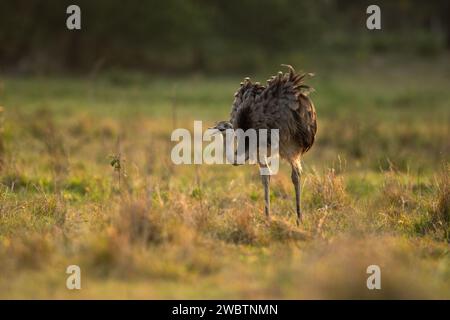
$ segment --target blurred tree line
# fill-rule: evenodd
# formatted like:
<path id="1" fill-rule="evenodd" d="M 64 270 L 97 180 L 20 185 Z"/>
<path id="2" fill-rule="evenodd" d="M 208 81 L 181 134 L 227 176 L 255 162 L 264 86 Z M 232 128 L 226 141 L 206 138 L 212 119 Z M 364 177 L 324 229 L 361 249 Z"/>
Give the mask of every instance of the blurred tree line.
<path id="1" fill-rule="evenodd" d="M 276 57 L 299 53 L 306 55 L 335 55 L 368 54 L 395 51 L 405 52 L 428 56 L 438 54 L 450 48 L 450 36 L 449 1 L 393 0 L 370 1 L 362 0 L 230 0 L 226 1 L 198 0 L 150 0 L 146 1 L 86 0 L 1 0 L 0 5 L 0 70 L 4 72 L 35 72 L 58 71 L 87 72 L 114 67 L 159 72 L 213 71 L 218 72 L 257 68 Z M 366 9 L 369 4 L 379 4 L 382 12 L 382 31 L 368 31 L 366 27 Z M 66 28 L 66 7 L 72 3 L 81 7 L 81 31 L 71 31 Z"/>

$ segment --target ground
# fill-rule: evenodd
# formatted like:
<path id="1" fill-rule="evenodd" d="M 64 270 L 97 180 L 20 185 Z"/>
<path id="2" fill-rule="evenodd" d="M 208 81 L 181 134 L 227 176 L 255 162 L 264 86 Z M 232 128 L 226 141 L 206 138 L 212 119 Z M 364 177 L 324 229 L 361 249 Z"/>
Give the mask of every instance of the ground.
<path id="1" fill-rule="evenodd" d="M 263 192 L 257 168 L 253 166 L 196 165 L 176 166 L 170 161 L 170 133 L 177 127 L 193 129 L 193 120 L 202 120 L 208 125 L 227 119 L 234 93 L 245 74 L 231 77 L 195 76 L 162 77 L 138 74 L 113 72 L 87 77 L 36 76 L 32 77 L 4 76 L 0 78 L 1 131 L 0 142 L 0 298 L 135 298 L 139 299 L 182 298 L 290 298 L 450 298 L 450 162 L 450 108 L 450 67 L 448 56 L 431 63 L 374 61 L 356 66 L 353 62 L 332 70 L 319 66 L 313 70 L 318 75 L 309 82 L 317 90 L 311 96 L 316 105 L 318 117 L 318 133 L 316 143 L 303 159 L 302 195 L 304 218 L 300 227 L 295 225 L 295 202 L 289 167 L 285 163 L 271 182 L 272 218 L 266 221 L 263 210 Z M 65 270 L 69 264 L 81 267 L 81 290 L 67 290 Z M 381 269 L 381 290 L 367 290 L 368 265 L 378 265 Z M 264 81 L 271 73 L 263 73 L 254 79 Z"/>

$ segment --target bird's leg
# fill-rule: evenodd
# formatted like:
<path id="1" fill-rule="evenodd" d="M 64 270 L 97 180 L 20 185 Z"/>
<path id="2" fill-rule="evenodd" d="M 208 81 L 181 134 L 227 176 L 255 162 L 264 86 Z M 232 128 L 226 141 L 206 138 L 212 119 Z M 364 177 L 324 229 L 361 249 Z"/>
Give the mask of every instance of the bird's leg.
<path id="1" fill-rule="evenodd" d="M 267 218 L 269 218 L 270 214 L 270 196 L 269 191 L 270 175 L 263 175 L 262 173 L 261 177 L 264 188 L 264 192 L 265 208 L 265 213 Z"/>
<path id="2" fill-rule="evenodd" d="M 270 169 L 267 163 L 267 159 L 265 157 L 259 164 L 260 169 L 260 173 L 264 189 L 265 210 L 266 217 L 269 218 L 270 216 L 270 194 L 269 190 L 270 176 Z"/>
<path id="3" fill-rule="evenodd" d="M 297 225 L 299 225 L 301 221 L 302 218 L 301 211 L 301 166 L 299 160 L 291 164 L 292 168 L 291 178 L 294 185 L 295 191 L 296 201 Z"/>

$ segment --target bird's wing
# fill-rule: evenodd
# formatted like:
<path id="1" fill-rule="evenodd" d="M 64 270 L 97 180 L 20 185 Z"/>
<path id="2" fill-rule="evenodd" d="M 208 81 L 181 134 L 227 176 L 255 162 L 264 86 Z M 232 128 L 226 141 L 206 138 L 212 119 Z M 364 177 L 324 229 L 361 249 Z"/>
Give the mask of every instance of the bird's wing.
<path id="1" fill-rule="evenodd" d="M 289 68 L 289 72 L 284 74 L 280 71 L 277 76 L 272 77 L 268 80 L 268 84 L 262 94 L 264 99 L 270 101 L 269 105 L 275 105 L 281 108 L 286 107 L 293 110 L 298 110 L 301 106 L 299 99 L 303 98 L 307 98 L 308 94 L 314 89 L 304 84 L 304 79 L 308 76 L 313 76 L 309 73 L 297 74 L 291 66 L 285 65 Z"/>
<path id="2" fill-rule="evenodd" d="M 316 118 L 314 106 L 308 95 L 313 89 L 303 83 L 304 79 L 312 74 L 297 74 L 291 66 L 287 66 L 290 72 L 285 73 L 279 72 L 277 76 L 271 77 L 267 82 L 267 86 L 262 86 L 258 83 L 252 83 L 249 78 L 244 79 L 239 89 L 235 94 L 230 117 L 230 121 L 235 128 L 240 128 L 245 130 L 250 128 L 257 129 L 262 128 L 269 129 L 274 128 L 281 129 L 285 132 L 289 132 L 288 136 L 299 136 L 298 140 L 301 140 L 306 150 L 312 145 L 316 131 Z"/>
<path id="3" fill-rule="evenodd" d="M 278 128 L 288 130 L 290 136 L 295 136 L 301 143 L 305 152 L 313 145 L 317 128 L 315 107 L 308 95 L 314 90 L 304 83 L 305 78 L 313 75 L 308 73 L 297 74 L 291 66 L 286 66 L 290 69 L 288 73 L 279 72 L 277 76 L 275 76 L 268 80 L 268 85 L 262 93 L 260 99 L 264 101 L 265 109 L 264 113 L 271 119 L 268 124 L 270 128 Z"/>
<path id="4" fill-rule="evenodd" d="M 241 82 L 240 87 L 234 95 L 234 100 L 232 106 L 230 117 L 230 121 L 232 124 L 236 124 L 237 118 L 242 111 L 242 110 L 247 108 L 251 108 L 255 105 L 255 101 L 258 100 L 263 91 L 264 91 L 265 87 L 260 85 L 258 82 L 254 83 L 251 82 L 250 78 L 245 78 L 243 82 Z"/>

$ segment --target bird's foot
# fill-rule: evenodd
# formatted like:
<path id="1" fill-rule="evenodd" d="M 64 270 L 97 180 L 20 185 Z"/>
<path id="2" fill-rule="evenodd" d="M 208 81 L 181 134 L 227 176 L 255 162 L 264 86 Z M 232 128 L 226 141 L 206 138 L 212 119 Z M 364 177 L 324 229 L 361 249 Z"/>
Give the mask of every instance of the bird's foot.
<path id="1" fill-rule="evenodd" d="M 268 215 L 266 215 L 266 220 L 265 218 L 264 224 L 268 227 L 270 227 L 272 222 L 271 217 Z"/>
<path id="2" fill-rule="evenodd" d="M 298 215 L 296 219 L 296 224 L 298 228 L 301 224 L 302 222 L 302 216 L 300 215 Z"/>

